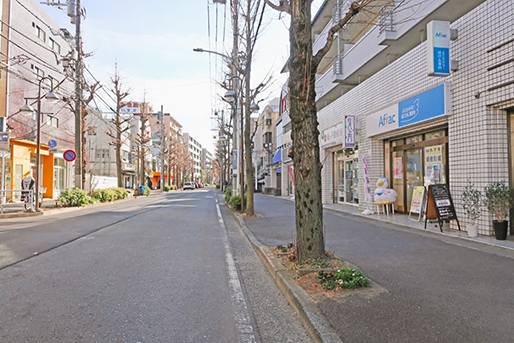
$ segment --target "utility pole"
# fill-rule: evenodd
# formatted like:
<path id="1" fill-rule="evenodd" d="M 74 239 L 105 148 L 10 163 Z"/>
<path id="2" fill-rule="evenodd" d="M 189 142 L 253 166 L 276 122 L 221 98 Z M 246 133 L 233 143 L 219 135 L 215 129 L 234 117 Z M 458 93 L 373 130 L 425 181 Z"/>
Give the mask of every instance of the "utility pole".
<path id="1" fill-rule="evenodd" d="M 81 109 L 82 105 L 82 62 L 81 31 L 81 0 L 68 0 L 65 2 L 61 3 L 61 0 L 48 0 L 45 2 L 40 2 L 49 6 L 56 6 L 60 8 L 66 6 L 68 15 L 72 24 L 75 24 L 76 28 L 75 39 L 77 56 L 77 60 L 75 74 L 75 90 L 76 94 L 75 115 L 75 152 L 76 156 L 75 163 L 75 187 L 83 190 L 82 177 L 82 113 Z"/>
<path id="2" fill-rule="evenodd" d="M 161 181 L 161 191 L 164 191 L 164 148 L 165 138 L 164 140 L 165 133 L 164 118 L 163 105 L 161 105 L 161 128 L 162 132 L 161 137 L 161 173 L 160 177 Z"/>
<path id="3" fill-rule="evenodd" d="M 81 111 L 82 103 L 82 58 L 81 35 L 81 0 L 76 0 L 75 19 L 76 29 L 76 33 L 75 37 L 76 41 L 77 56 L 76 75 L 76 103 L 75 134 L 75 151 L 76 155 L 75 164 L 75 187 L 83 190 L 82 177 L 82 151 L 81 147 L 82 137 L 82 115 Z M 75 1 L 69 0 L 69 4 Z"/>
<path id="4" fill-rule="evenodd" d="M 239 33 L 238 26 L 239 0 L 231 0 L 232 19 L 233 31 L 233 44 L 232 55 L 231 76 L 232 90 L 236 93 L 233 116 L 233 143 L 232 147 L 238 158 L 241 158 L 241 152 L 237 153 L 238 147 L 238 108 L 237 99 L 239 99 L 239 87 L 237 73 L 238 73 L 236 65 L 238 62 L 238 47 Z M 232 177 L 232 197 L 238 194 L 237 190 L 238 186 L 238 178 L 241 172 L 238 161 L 235 161 L 235 165 L 238 170 L 236 174 L 236 178 Z"/>

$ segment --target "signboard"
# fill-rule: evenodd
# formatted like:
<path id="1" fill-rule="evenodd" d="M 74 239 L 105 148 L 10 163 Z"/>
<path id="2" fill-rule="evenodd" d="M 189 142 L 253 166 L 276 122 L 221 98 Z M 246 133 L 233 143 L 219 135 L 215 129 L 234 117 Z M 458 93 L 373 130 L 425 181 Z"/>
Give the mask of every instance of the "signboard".
<path id="1" fill-rule="evenodd" d="M 366 117 L 366 135 L 369 137 L 394 130 L 431 119 L 450 114 L 451 109 L 449 88 L 445 83 L 441 85 L 377 112 Z"/>
<path id="2" fill-rule="evenodd" d="M 460 224 L 458 220 L 451 196 L 450 192 L 446 184 L 437 184 L 433 185 L 428 185 L 428 196 L 426 213 L 425 220 L 425 230 L 426 228 L 426 224 L 429 219 L 437 219 L 440 227 L 442 233 L 442 225 L 444 221 L 451 220 L 456 220 L 460 231 Z"/>
<path id="3" fill-rule="evenodd" d="M 433 184 L 441 182 L 443 173 L 443 159 L 442 155 L 443 147 L 441 144 L 436 146 L 424 147 L 425 157 L 425 176 L 429 179 L 431 184 Z"/>
<path id="4" fill-rule="evenodd" d="M 412 197 L 409 218 L 411 213 L 421 214 L 423 206 L 425 196 L 425 187 L 421 186 L 418 186 L 414 187 Z"/>
<path id="5" fill-rule="evenodd" d="M 344 122 L 345 128 L 344 147 L 347 148 L 355 148 L 356 135 L 355 132 L 355 116 L 345 116 L 345 120 Z"/>
<path id="6" fill-rule="evenodd" d="M 402 179 L 403 177 L 403 162 L 402 157 L 395 157 L 394 160 L 394 179 Z"/>
<path id="7" fill-rule="evenodd" d="M 55 140 L 51 140 L 48 142 L 48 146 L 51 148 L 55 148 L 57 146 L 57 142 Z"/>
<path id="8" fill-rule="evenodd" d="M 58 149 L 56 148 L 51 148 L 53 149 L 49 149 L 49 153 L 57 153 L 58 151 Z"/>
<path id="9" fill-rule="evenodd" d="M 432 21 L 427 24 L 427 50 L 428 72 L 428 76 L 446 76 L 450 74 L 450 55 L 449 51 L 450 45 L 450 23 L 447 21 Z"/>
<path id="10" fill-rule="evenodd" d="M 9 133 L 5 132 L 0 132 L 0 151 L 9 151 Z"/>
<path id="11" fill-rule="evenodd" d="M 346 171 L 345 175 L 345 179 L 348 180 L 353 180 L 353 171 Z"/>
<path id="12" fill-rule="evenodd" d="M 343 134 L 344 128 L 342 123 L 341 123 L 322 131 L 321 134 L 320 139 L 321 137 L 320 146 L 322 148 L 327 148 L 333 146 L 338 145 L 343 143 Z"/>
<path id="13" fill-rule="evenodd" d="M 74 161 L 76 157 L 76 153 L 72 150 L 68 150 L 64 152 L 63 157 L 66 161 L 70 162 Z"/>
<path id="14" fill-rule="evenodd" d="M 232 155 L 233 157 L 233 169 L 236 170 L 237 168 L 237 150 L 234 150 Z"/>
<path id="15" fill-rule="evenodd" d="M 368 166 L 367 159 L 364 155 L 363 158 L 364 170 L 365 182 L 364 186 L 365 196 L 365 201 L 370 202 L 371 202 L 371 190 L 370 183 Z"/>

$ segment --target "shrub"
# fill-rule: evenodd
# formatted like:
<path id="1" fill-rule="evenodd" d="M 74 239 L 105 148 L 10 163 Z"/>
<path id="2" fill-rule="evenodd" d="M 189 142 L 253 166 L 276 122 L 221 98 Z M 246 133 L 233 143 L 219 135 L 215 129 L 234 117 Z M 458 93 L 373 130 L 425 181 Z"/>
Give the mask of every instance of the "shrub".
<path id="1" fill-rule="evenodd" d="M 144 196 L 150 196 L 151 192 L 150 188 L 145 186 L 143 193 Z"/>
<path id="2" fill-rule="evenodd" d="M 125 199 L 128 195 L 128 193 L 126 189 L 122 187 L 119 187 L 114 189 L 115 197 L 115 199 Z"/>
<path id="3" fill-rule="evenodd" d="M 164 190 L 165 192 L 169 192 L 171 190 L 171 186 L 167 185 L 164 185 Z"/>
<path id="4" fill-rule="evenodd" d="M 228 204 L 230 201 L 231 195 L 232 189 L 231 191 L 231 187 L 227 187 L 225 191 L 225 200 Z"/>
<path id="5" fill-rule="evenodd" d="M 172 190 L 177 190 L 178 189 L 177 185 L 173 185 L 172 188 Z"/>
<path id="6" fill-rule="evenodd" d="M 68 189 L 60 194 L 58 200 L 63 206 L 68 207 L 73 207 L 82 206 L 88 204 L 92 202 L 86 191 L 74 188 L 70 190 Z"/>
<path id="7" fill-rule="evenodd" d="M 117 193 L 116 189 L 101 189 L 99 190 L 94 190 L 92 194 L 92 198 L 99 200 L 101 202 L 109 202 L 118 199 L 117 197 Z"/>
<path id="8" fill-rule="evenodd" d="M 241 210 L 241 197 L 240 195 L 236 195 L 236 196 L 231 197 L 229 201 L 229 205 L 233 208 L 240 210 Z"/>
<path id="9" fill-rule="evenodd" d="M 484 204 L 491 214 L 493 214 L 497 221 L 500 222 L 504 221 L 509 212 L 513 201 L 511 191 L 505 183 L 504 181 L 492 183 L 485 187 L 484 192 L 484 198 L 483 200 Z"/>

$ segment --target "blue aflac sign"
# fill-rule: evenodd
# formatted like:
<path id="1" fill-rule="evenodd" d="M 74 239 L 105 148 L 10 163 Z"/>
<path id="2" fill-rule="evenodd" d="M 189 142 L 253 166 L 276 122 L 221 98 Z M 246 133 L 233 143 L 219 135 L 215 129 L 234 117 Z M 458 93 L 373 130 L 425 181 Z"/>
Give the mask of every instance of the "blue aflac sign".
<path id="1" fill-rule="evenodd" d="M 369 137 L 373 136 L 427 120 L 450 114 L 449 90 L 446 84 L 441 85 L 403 101 L 371 115 L 366 118 L 366 136 Z"/>
<path id="2" fill-rule="evenodd" d="M 431 76 L 446 76 L 450 74 L 450 23 L 446 21 L 432 21 L 427 24 L 427 47 L 428 75 Z"/>

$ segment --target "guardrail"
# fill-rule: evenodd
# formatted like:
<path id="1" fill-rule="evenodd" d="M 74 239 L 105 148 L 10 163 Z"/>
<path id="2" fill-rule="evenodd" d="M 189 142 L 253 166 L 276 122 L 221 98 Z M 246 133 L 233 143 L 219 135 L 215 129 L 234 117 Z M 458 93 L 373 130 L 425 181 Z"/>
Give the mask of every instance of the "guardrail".
<path id="1" fill-rule="evenodd" d="M 34 190 L 0 190 L 0 213 L 3 214 L 5 208 L 19 207 L 25 210 L 29 210 L 35 208 L 34 194 Z M 40 196 L 44 192 L 43 188 L 40 192 Z"/>

